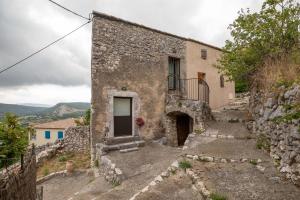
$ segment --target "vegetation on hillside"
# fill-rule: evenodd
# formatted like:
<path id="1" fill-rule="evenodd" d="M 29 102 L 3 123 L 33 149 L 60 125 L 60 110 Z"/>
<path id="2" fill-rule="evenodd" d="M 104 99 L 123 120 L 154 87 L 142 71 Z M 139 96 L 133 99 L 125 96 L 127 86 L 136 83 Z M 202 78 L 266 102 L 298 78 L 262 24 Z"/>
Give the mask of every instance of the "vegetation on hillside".
<path id="1" fill-rule="evenodd" d="M 82 116 L 82 120 L 80 119 L 76 119 L 75 122 L 77 126 L 88 126 L 90 125 L 91 109 L 89 109 L 91 108 L 87 109 L 83 117 Z"/>
<path id="2" fill-rule="evenodd" d="M 249 9 L 240 11 L 238 18 L 228 27 L 231 31 L 232 41 L 226 41 L 223 55 L 220 59 L 217 66 L 223 74 L 227 75 L 230 80 L 236 81 L 237 90 L 241 91 L 246 90 L 255 83 L 262 85 L 268 84 L 273 85 L 278 82 L 295 81 L 299 78 L 300 72 L 300 47 L 299 49 L 300 34 L 299 30 L 300 24 L 300 4 L 295 0 L 265 0 L 260 11 L 252 13 Z"/>
<path id="3" fill-rule="evenodd" d="M 32 128 L 28 127 L 24 127 L 21 125 L 19 120 L 17 116 L 13 114 L 9 113 L 7 113 L 2 121 L 0 121 L 0 139 L 1 143 L 0 150 L 0 168 L 11 164 L 15 162 L 20 158 L 21 154 L 25 153 L 26 150 L 28 145 L 28 134 L 33 132 L 34 130 Z"/>

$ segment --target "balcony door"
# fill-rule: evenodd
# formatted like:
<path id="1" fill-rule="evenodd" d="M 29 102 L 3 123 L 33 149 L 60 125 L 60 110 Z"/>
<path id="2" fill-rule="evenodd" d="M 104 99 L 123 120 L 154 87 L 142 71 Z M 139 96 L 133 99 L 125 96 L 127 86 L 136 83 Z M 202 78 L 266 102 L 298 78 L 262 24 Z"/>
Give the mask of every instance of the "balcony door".
<path id="1" fill-rule="evenodd" d="M 169 57 L 169 71 L 168 82 L 168 86 L 169 90 L 174 90 L 179 89 L 180 70 L 180 59 L 171 57 Z"/>
<path id="2" fill-rule="evenodd" d="M 114 111 L 114 137 L 127 136 L 131 136 L 132 134 L 132 98 L 122 97 L 114 97 L 113 107 Z"/>

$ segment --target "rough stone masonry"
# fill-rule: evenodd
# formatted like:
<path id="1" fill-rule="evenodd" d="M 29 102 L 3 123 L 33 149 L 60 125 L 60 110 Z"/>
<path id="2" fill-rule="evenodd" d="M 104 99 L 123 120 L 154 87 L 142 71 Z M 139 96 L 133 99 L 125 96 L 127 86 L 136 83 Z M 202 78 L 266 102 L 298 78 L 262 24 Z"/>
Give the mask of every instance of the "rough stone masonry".
<path id="1" fill-rule="evenodd" d="M 295 84 L 290 88 L 287 89 L 283 87 L 279 88 L 277 92 L 272 92 L 265 94 L 261 92 L 255 91 L 250 99 L 250 106 L 255 120 L 253 128 L 254 132 L 259 135 L 261 134 L 267 137 L 270 142 L 270 156 L 272 157 L 280 172 L 285 173 L 287 178 L 291 179 L 296 185 L 300 186 L 300 120 L 299 116 L 300 94 L 300 85 Z M 298 112 L 298 118 L 296 117 Z"/>
<path id="2" fill-rule="evenodd" d="M 140 135 L 145 138 L 153 138 L 160 134 L 162 130 L 162 119 L 165 108 L 165 102 L 167 90 L 168 60 L 169 56 L 180 58 L 181 74 L 185 74 L 185 45 L 183 39 L 144 27 L 140 26 L 136 26 L 113 17 L 95 14 L 93 20 L 92 55 L 92 117 L 91 122 L 92 144 L 94 148 L 96 143 L 103 142 L 104 138 L 109 134 L 111 128 L 109 125 L 109 101 L 108 94 L 113 90 L 128 92 L 132 91 L 138 94 L 140 104 L 134 107 L 140 109 L 136 112 L 137 117 L 143 117 L 146 123 L 143 127 L 138 130 Z"/>

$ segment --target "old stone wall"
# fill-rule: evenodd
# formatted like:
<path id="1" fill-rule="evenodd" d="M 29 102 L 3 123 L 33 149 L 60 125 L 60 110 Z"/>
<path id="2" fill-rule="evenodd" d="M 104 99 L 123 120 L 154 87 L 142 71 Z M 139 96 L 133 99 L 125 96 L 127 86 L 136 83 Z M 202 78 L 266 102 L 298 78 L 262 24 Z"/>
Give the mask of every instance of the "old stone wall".
<path id="1" fill-rule="evenodd" d="M 12 166 L 7 170 L 5 169 L 0 172 L 0 200 L 36 200 L 36 160 L 35 155 L 31 153 L 31 150 L 29 150 L 27 157 L 24 158 L 23 167 L 22 169 L 20 165 L 22 164 L 18 163 Z"/>
<path id="2" fill-rule="evenodd" d="M 65 136 L 63 140 L 64 146 L 64 151 L 77 152 L 89 152 L 90 150 L 90 127 L 88 126 L 81 126 L 79 127 L 69 127 L 69 128 L 65 130 Z"/>
<path id="3" fill-rule="evenodd" d="M 252 127 L 254 132 L 259 135 L 259 140 L 262 140 L 260 136 L 265 136 L 268 142 L 261 141 L 263 146 L 270 151 L 270 156 L 272 157 L 280 172 L 285 173 L 287 178 L 291 179 L 295 184 L 300 185 L 300 85 L 295 85 L 287 89 L 283 87 L 280 88 L 274 92 L 265 93 L 258 91 L 252 91 L 252 95 L 250 99 L 250 108 L 253 114 L 255 120 Z"/>
<path id="4" fill-rule="evenodd" d="M 139 100 L 139 105 L 140 111 L 137 117 L 141 117 L 145 120 L 145 124 L 139 131 L 141 136 L 145 138 L 152 138 L 161 133 L 161 125 L 162 117 L 164 112 L 167 87 L 168 61 L 169 56 L 180 58 L 181 70 L 182 77 L 185 77 L 185 44 L 183 39 L 175 36 L 169 35 L 138 25 L 126 22 L 116 18 L 100 14 L 95 14 L 93 19 L 92 42 L 92 65 L 91 69 L 92 75 L 92 118 L 91 127 L 93 148 L 97 142 L 102 142 L 109 131 L 109 128 L 107 112 L 109 103 L 108 96 L 111 90 L 118 91 L 124 90 L 137 93 Z"/>

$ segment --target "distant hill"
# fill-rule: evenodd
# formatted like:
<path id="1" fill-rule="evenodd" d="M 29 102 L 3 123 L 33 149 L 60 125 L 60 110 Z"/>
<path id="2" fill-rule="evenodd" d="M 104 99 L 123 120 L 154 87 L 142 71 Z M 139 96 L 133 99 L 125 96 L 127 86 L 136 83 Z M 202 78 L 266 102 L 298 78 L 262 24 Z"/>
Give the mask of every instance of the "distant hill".
<path id="1" fill-rule="evenodd" d="M 45 110 L 45 107 L 37 107 L 27 106 L 12 104 L 6 104 L 0 103 L 0 118 L 4 116 L 5 113 L 9 112 L 14 113 L 20 116 L 28 115 L 32 115 L 37 114 L 42 111 Z"/>
<path id="2" fill-rule="evenodd" d="M 73 117 L 77 117 L 82 116 L 85 111 L 89 108 L 90 108 L 90 103 L 78 102 L 73 102 L 69 103 L 59 103 L 54 106 L 49 108 L 45 107 L 28 106 L 12 104 L 6 104 L 0 103 L 0 118 L 2 118 L 6 112 L 11 112 L 23 117 L 26 116 L 35 116 L 40 119 L 43 118 L 55 119 L 59 119 Z"/>
<path id="3" fill-rule="evenodd" d="M 44 110 L 39 113 L 41 115 L 52 115 L 56 116 L 61 117 L 65 115 L 76 114 L 80 115 L 84 113 L 89 107 L 90 109 L 90 103 L 77 102 L 74 102 L 70 103 L 59 103 L 52 107 L 48 108 Z"/>
<path id="4" fill-rule="evenodd" d="M 21 105 L 25 106 L 38 107 L 43 107 L 48 108 L 52 106 L 47 104 L 43 104 L 29 103 L 24 103 L 22 104 L 18 104 Z"/>

